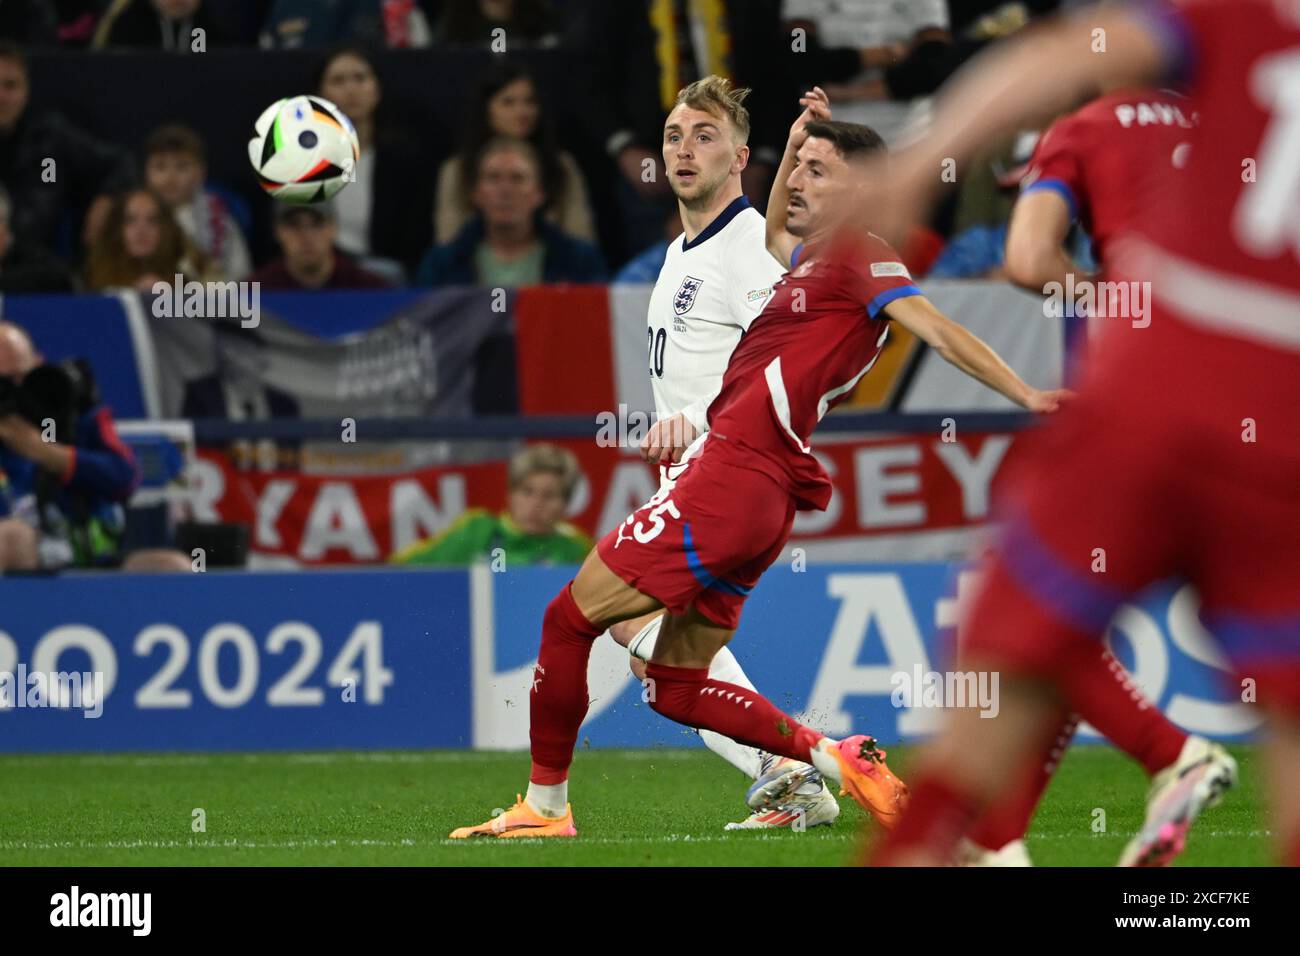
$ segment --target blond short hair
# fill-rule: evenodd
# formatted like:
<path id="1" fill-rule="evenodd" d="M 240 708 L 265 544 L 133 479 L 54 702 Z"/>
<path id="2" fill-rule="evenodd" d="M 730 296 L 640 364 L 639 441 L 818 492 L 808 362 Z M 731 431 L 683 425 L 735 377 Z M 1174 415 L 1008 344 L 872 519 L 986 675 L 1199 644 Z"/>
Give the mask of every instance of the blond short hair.
<path id="1" fill-rule="evenodd" d="M 734 130 L 737 141 L 741 144 L 747 143 L 750 130 L 750 119 L 748 109 L 742 104 L 751 91 L 747 88 L 733 88 L 729 79 L 716 75 L 709 75 L 688 85 L 679 92 L 675 106 L 685 105 L 728 121 Z"/>
<path id="2" fill-rule="evenodd" d="M 537 473 L 555 474 L 561 478 L 566 500 L 571 500 L 581 474 L 577 458 L 569 451 L 554 445 L 538 444 L 528 447 L 516 454 L 510 461 L 508 472 L 508 482 L 511 490 L 518 488 L 526 479 Z"/>

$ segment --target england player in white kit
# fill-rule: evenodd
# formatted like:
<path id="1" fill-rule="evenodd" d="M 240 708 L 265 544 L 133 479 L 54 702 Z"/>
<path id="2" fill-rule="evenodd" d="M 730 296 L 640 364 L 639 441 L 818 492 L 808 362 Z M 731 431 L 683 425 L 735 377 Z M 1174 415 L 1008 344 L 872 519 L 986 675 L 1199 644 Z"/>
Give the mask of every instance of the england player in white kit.
<path id="1" fill-rule="evenodd" d="M 707 427 L 706 410 L 719 391 L 730 355 L 752 321 L 760 314 L 783 270 L 766 249 L 765 221 L 742 194 L 741 173 L 747 164 L 749 123 L 743 100 L 748 91 L 731 89 L 727 80 L 712 75 L 682 90 L 665 124 L 663 155 L 671 186 L 677 196 L 685 232 L 671 244 L 650 300 L 647 327 L 647 356 L 656 408 L 656 423 L 641 446 L 647 460 L 661 465 L 661 494 L 671 488 L 702 441 Z M 812 766 L 766 754 L 708 730 L 699 731 L 706 746 L 756 781 L 745 798 L 753 812 L 749 818 L 728 828 L 808 827 L 832 822 L 840 811 L 835 799 Z M 650 659 L 663 617 L 656 615 L 617 624 L 609 633 L 633 655 L 632 671 L 644 679 L 644 662 Z M 724 647 L 711 662 L 709 676 L 754 689 L 730 650 Z"/>
<path id="2" fill-rule="evenodd" d="M 665 420 L 681 412 L 697 434 L 705 432 L 707 408 L 719 390 L 728 359 L 739 339 L 763 308 L 783 270 L 764 250 L 765 221 L 742 194 L 729 202 L 705 228 L 689 241 L 685 233 L 670 245 L 650 300 L 647 325 L 648 362 L 657 420 Z"/>

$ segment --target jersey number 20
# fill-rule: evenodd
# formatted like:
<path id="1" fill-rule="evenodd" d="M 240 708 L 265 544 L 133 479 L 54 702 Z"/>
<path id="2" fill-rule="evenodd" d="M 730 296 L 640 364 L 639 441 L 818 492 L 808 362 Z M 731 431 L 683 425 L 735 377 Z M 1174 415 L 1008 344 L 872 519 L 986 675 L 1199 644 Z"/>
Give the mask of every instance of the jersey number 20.
<path id="1" fill-rule="evenodd" d="M 666 344 L 666 329 L 662 328 L 658 329 L 648 328 L 649 371 L 651 376 L 662 379 L 664 370 L 664 356 Z"/>

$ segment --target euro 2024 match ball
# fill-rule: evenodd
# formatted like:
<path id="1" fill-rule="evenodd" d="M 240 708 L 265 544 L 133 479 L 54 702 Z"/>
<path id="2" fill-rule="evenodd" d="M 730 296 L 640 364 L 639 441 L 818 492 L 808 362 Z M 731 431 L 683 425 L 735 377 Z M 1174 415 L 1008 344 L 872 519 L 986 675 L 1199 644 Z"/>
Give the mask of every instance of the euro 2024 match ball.
<path id="1" fill-rule="evenodd" d="M 342 190 L 353 178 L 360 151 L 358 138 L 352 123 L 338 107 L 321 97 L 304 95 L 279 100 L 264 111 L 255 122 L 255 134 L 248 144 L 250 160 L 264 190 L 273 197 L 284 202 L 303 204 L 326 201 Z"/>

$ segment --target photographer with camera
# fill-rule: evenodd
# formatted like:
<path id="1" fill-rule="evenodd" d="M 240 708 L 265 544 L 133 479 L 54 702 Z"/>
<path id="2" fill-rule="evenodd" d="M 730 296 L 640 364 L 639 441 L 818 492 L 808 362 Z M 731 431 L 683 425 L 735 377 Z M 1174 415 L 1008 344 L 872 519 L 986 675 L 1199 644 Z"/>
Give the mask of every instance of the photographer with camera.
<path id="1" fill-rule="evenodd" d="M 134 456 L 118 437 L 109 409 L 102 404 L 88 364 L 79 358 L 58 364 L 45 364 L 25 331 L 12 323 L 0 322 L 0 571 L 115 566 L 121 563 L 121 544 L 124 528 L 124 504 L 140 479 Z"/>

